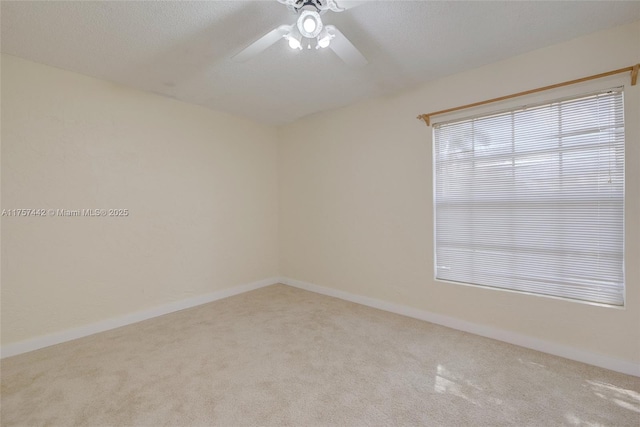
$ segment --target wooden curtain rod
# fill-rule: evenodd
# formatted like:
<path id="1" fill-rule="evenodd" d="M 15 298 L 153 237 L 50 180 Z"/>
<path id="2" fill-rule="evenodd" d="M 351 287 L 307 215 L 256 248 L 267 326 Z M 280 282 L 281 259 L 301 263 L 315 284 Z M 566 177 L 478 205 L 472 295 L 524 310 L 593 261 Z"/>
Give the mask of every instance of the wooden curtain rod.
<path id="1" fill-rule="evenodd" d="M 615 70 L 590 76 L 555 84 L 504 96 L 456 107 L 417 116 L 418 120 L 423 120 L 427 126 L 431 126 L 430 119 L 433 116 L 470 108 L 513 98 L 565 86 L 605 77 L 626 72 L 631 72 L 631 85 L 634 86 L 637 82 L 638 72 L 640 68 L 640 64 L 636 64 L 636 65 Z"/>

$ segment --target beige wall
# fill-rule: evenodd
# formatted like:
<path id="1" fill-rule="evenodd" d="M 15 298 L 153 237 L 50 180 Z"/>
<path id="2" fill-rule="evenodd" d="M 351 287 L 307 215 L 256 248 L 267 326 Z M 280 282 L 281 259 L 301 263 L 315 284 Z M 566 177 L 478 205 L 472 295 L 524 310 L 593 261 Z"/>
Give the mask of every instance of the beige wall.
<path id="1" fill-rule="evenodd" d="M 626 191 L 626 287 L 627 304 L 625 309 L 601 307 L 562 300 L 445 283 L 434 280 L 431 128 L 416 119 L 416 115 L 620 68 L 640 62 L 640 22 L 598 33 L 442 79 L 397 97 L 373 100 L 300 120 L 281 129 L 279 151 L 280 225 L 280 273 L 287 277 L 364 296 L 380 299 L 632 362 L 640 361 L 640 85 L 630 87 L 628 75 L 621 77 L 626 85 L 627 162 Z M 614 81 L 600 81 L 606 87 Z"/>
<path id="2" fill-rule="evenodd" d="M 2 217 L 2 345 L 96 322 L 277 275 L 277 145 L 275 129 L 221 113 L 8 56 L 2 54 L 2 208 L 42 208 L 49 209 L 118 208 L 129 209 L 130 216 L 122 218 Z"/>

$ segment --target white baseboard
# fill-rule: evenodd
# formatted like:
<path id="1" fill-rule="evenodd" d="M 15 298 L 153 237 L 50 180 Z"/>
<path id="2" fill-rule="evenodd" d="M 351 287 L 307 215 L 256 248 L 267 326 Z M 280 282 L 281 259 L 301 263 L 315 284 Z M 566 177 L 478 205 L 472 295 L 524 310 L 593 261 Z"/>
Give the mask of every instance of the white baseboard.
<path id="1" fill-rule="evenodd" d="M 0 350 L 0 358 L 5 358 L 95 334 L 101 332 L 132 324 L 149 319 L 211 302 L 281 282 L 279 277 L 274 277 L 225 289 L 161 306 L 115 318 L 108 319 L 80 327 L 62 331 L 3 346 Z"/>
<path id="2" fill-rule="evenodd" d="M 132 324 L 166 314 L 204 304 L 278 283 L 333 297 L 452 328 L 573 360 L 634 376 L 640 376 L 640 365 L 632 362 L 594 353 L 516 333 L 474 323 L 377 299 L 371 298 L 284 277 L 274 277 L 183 300 L 146 310 L 39 337 L 4 346 L 0 350 L 0 357 L 5 358 L 84 337 L 101 332 Z"/>
<path id="3" fill-rule="evenodd" d="M 437 324 L 451 328 L 494 339 L 523 347 L 554 355 L 592 365 L 634 376 L 640 376 L 640 365 L 632 362 L 594 353 L 520 334 L 474 323 L 401 305 L 317 285 L 289 278 L 281 277 L 279 283 L 321 294 L 360 304 L 374 308 Z"/>

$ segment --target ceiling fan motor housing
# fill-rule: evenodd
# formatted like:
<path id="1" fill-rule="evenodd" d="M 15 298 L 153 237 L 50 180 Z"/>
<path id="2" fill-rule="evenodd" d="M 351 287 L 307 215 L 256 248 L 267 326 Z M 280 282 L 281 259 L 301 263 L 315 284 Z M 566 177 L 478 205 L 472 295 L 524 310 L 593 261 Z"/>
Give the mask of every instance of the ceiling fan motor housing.
<path id="1" fill-rule="evenodd" d="M 323 4 L 321 0 L 296 0 L 294 7 L 297 13 L 302 10 L 313 10 L 319 12 L 327 8 Z"/>

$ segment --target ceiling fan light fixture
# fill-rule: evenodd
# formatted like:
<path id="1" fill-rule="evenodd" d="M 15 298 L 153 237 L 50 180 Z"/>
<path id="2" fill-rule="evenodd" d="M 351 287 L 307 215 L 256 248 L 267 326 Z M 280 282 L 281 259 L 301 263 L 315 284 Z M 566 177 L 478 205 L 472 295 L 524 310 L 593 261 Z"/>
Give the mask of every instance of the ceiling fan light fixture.
<path id="1" fill-rule="evenodd" d="M 296 49 L 301 50 L 302 48 L 301 36 L 295 29 L 291 29 L 287 34 L 283 36 L 288 42 L 289 47 L 292 49 Z"/>
<path id="2" fill-rule="evenodd" d="M 317 25 L 315 20 L 311 17 L 307 17 L 303 23 L 303 29 L 309 33 L 313 33 L 313 31 L 315 31 Z"/>
<path id="3" fill-rule="evenodd" d="M 288 40 L 289 47 L 292 49 L 302 49 L 301 43 L 300 40 L 299 40 L 294 37 L 289 37 Z"/>
<path id="4" fill-rule="evenodd" d="M 317 48 L 325 48 L 329 46 L 330 42 L 330 38 L 326 37 L 325 38 L 319 39 L 318 40 L 317 44 Z"/>
<path id="5" fill-rule="evenodd" d="M 297 27 L 300 32 L 304 37 L 309 38 L 314 38 L 318 36 L 322 30 L 323 26 L 319 13 L 315 11 L 307 10 L 303 10 L 300 15 L 297 22 Z"/>
<path id="6" fill-rule="evenodd" d="M 317 38 L 317 40 L 316 49 L 323 48 L 325 48 L 329 46 L 331 41 L 335 36 L 336 35 L 331 34 L 326 27 L 322 31 Z"/>

